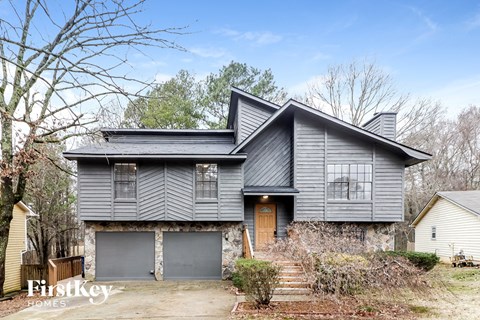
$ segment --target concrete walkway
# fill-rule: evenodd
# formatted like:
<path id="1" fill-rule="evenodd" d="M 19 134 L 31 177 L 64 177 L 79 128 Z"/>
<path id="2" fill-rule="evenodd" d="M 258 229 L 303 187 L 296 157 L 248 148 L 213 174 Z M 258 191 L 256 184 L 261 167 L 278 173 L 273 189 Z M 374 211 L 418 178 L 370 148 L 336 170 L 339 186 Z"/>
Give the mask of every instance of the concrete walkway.
<path id="1" fill-rule="evenodd" d="M 75 297 L 48 299 L 49 303 L 44 302 L 4 318 L 7 319 L 122 319 L 227 319 L 236 301 L 235 295 L 229 291 L 230 282 L 219 281 L 124 281 L 122 282 L 96 282 L 92 285 L 113 285 L 112 290 L 108 298 L 103 304 L 95 305 L 90 303 L 87 297 Z M 104 297 L 96 297 L 94 302 L 101 302 Z M 90 282 L 85 288 L 90 288 Z"/>

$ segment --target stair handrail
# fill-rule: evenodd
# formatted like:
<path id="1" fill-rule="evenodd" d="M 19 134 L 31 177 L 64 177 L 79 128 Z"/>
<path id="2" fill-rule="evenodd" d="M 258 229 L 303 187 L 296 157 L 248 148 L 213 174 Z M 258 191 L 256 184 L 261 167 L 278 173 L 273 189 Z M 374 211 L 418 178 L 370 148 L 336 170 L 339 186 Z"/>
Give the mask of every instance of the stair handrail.
<path id="1" fill-rule="evenodd" d="M 249 259 L 253 259 L 254 257 L 254 253 L 248 229 L 248 225 L 244 224 L 243 227 L 243 248 L 244 258 Z"/>

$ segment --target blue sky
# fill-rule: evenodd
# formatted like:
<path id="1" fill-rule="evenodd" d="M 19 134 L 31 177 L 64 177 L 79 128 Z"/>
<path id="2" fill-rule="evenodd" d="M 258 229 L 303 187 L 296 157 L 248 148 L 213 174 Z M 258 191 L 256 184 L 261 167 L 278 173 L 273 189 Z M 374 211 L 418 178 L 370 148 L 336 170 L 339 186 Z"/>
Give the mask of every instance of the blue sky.
<path id="1" fill-rule="evenodd" d="M 271 68 L 279 85 L 285 87 L 292 94 L 305 92 L 307 81 L 324 73 L 329 65 L 348 63 L 354 59 L 374 61 L 392 75 L 399 91 L 409 93 L 416 97 L 428 97 L 441 100 L 443 104 L 451 110 L 459 110 L 471 104 L 480 105 L 480 1 L 390 1 L 386 0 L 314 1 L 209 1 L 177 0 L 173 1 L 151 1 L 146 3 L 143 18 L 157 27 L 190 26 L 186 30 L 189 34 L 176 37 L 177 42 L 189 51 L 183 52 L 162 49 L 149 50 L 146 57 L 137 55 L 131 62 L 137 73 L 145 77 L 156 76 L 158 80 L 164 80 L 183 68 L 194 72 L 200 76 L 216 71 L 231 60 L 243 62 L 261 69 Z"/>

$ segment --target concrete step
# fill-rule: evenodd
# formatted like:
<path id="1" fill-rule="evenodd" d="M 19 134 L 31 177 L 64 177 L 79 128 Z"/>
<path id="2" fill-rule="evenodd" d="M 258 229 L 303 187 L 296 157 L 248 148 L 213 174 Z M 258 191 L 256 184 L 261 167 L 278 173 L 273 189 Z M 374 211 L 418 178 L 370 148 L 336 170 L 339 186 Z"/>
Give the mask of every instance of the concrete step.
<path id="1" fill-rule="evenodd" d="M 303 269 L 302 271 L 296 270 L 281 270 L 279 274 L 281 275 L 279 276 L 303 276 L 304 274 Z"/>
<path id="2" fill-rule="evenodd" d="M 294 282 L 292 281 L 288 282 L 280 281 L 277 288 L 308 288 L 308 283 L 304 281 L 298 281 Z"/>
<path id="3" fill-rule="evenodd" d="M 293 261 L 274 261 L 273 263 L 280 266 L 297 266 L 301 267 L 301 264 L 299 262 Z"/>
<path id="4" fill-rule="evenodd" d="M 307 295 L 311 293 L 311 290 L 307 288 L 278 288 L 274 290 L 274 295 Z"/>
<path id="5" fill-rule="evenodd" d="M 305 278 L 303 274 L 302 275 L 290 276 L 292 275 L 280 276 L 279 278 L 281 282 L 301 282 L 305 281 Z"/>

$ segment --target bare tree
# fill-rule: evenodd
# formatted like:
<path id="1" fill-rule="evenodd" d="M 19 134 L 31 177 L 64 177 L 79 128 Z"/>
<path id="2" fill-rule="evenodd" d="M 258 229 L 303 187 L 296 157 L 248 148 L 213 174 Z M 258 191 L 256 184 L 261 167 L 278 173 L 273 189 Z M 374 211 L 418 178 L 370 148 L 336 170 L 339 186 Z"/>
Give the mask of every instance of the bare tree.
<path id="1" fill-rule="evenodd" d="M 23 2 L 10 1 L 10 13 L 0 20 L 0 58 L 1 64 L 0 89 L 1 160 L 0 215 L 0 296 L 2 296 L 5 271 L 5 255 L 13 206 L 24 197 L 30 167 L 40 155 L 39 144 L 60 142 L 83 133 L 94 120 L 87 114 L 100 106 L 112 95 L 128 97 L 133 89 L 137 92 L 149 84 L 129 76 L 125 69 L 129 51 L 137 52 L 143 46 L 182 49 L 167 37 L 184 33 L 182 28 L 157 29 L 136 23 L 142 10 L 143 0 L 122 1 L 118 0 L 83 0 L 56 2 L 54 11 L 49 7 L 50 3 L 44 0 L 24 0 Z"/>
<path id="2" fill-rule="evenodd" d="M 324 76 L 308 84 L 308 91 L 305 99 L 307 104 L 359 127 L 376 113 L 382 111 L 392 111 L 398 113 L 397 140 L 402 141 L 410 131 L 416 130 L 428 124 L 432 118 L 443 112 L 439 103 L 429 99 L 419 99 L 413 102 L 408 94 L 400 94 L 395 87 L 392 77 L 374 63 L 354 61 L 348 64 L 330 66 Z"/>

